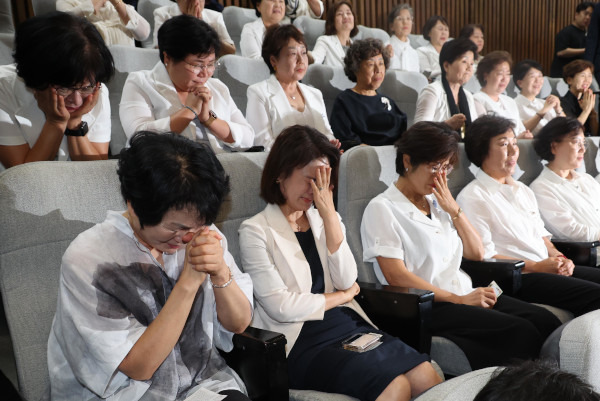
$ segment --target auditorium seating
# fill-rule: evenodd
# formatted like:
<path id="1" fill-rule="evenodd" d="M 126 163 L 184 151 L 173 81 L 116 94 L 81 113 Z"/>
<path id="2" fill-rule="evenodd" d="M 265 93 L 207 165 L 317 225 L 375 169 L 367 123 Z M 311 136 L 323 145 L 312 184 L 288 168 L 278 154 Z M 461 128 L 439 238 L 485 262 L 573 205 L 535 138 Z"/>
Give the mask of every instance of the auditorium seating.
<path id="1" fill-rule="evenodd" d="M 319 64 L 314 64 L 309 66 L 302 82 L 306 84 L 314 87 L 320 90 L 323 96 L 328 116 L 330 118 L 333 105 L 339 93 L 346 89 L 349 89 L 355 86 L 355 83 L 349 80 L 345 74 L 343 68 L 339 67 L 335 67 Z"/>
<path id="2" fill-rule="evenodd" d="M 149 48 L 153 48 L 154 34 L 154 17 L 153 13 L 155 9 L 160 7 L 173 5 L 174 3 L 169 0 L 139 0 L 137 8 L 138 13 L 150 24 L 151 30 L 149 35 L 146 39 L 142 41 L 142 47 Z"/>
<path id="3" fill-rule="evenodd" d="M 423 74 L 416 72 L 393 70 L 388 70 L 379 91 L 383 95 L 391 97 L 402 111 L 406 113 L 408 117 L 408 126 L 410 127 L 413 123 L 416 110 L 416 104 L 419 94 L 428 84 L 428 80 Z"/>
<path id="4" fill-rule="evenodd" d="M 0 65 L 12 64 L 14 61 L 12 56 L 12 52 L 14 43 L 14 33 L 0 33 Z"/>
<path id="5" fill-rule="evenodd" d="M 56 0 L 30 0 L 33 8 L 34 15 L 40 15 L 45 14 L 52 11 L 56 11 Z"/>
<path id="6" fill-rule="evenodd" d="M 233 41 L 236 48 L 236 54 L 241 55 L 240 41 L 242 28 L 246 23 L 251 22 L 257 19 L 257 17 L 254 9 L 238 7 L 236 6 L 229 6 L 224 8 L 223 13 L 223 17 L 225 25 L 230 36 Z"/>
<path id="7" fill-rule="evenodd" d="M 11 0 L 0 0 L 0 33 L 5 34 L 3 33 L 14 34 L 15 28 L 13 18 L 13 14 Z"/>

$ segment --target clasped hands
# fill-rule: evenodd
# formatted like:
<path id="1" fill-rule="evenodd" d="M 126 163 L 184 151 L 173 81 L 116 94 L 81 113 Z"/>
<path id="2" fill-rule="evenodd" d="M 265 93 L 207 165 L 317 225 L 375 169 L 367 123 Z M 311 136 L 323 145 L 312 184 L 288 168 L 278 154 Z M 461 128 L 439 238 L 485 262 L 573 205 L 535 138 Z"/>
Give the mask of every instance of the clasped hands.
<path id="1" fill-rule="evenodd" d="M 186 246 L 186 251 L 183 271 L 180 278 L 184 280 L 190 280 L 200 286 L 205 279 L 207 274 L 211 275 L 211 280 L 214 284 L 219 285 L 226 283 L 229 279 L 230 270 L 225 261 L 223 255 L 223 249 L 221 245 L 222 236 L 217 231 L 211 230 L 207 226 L 195 233 L 189 233 L 183 237 L 183 241 L 189 240 Z"/>

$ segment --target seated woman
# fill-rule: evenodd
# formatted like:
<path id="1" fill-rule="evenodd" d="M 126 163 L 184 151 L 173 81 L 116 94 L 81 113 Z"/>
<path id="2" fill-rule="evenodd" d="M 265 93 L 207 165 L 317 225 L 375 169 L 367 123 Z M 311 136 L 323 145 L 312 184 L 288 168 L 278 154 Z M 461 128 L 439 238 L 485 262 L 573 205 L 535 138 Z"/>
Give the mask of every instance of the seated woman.
<path id="1" fill-rule="evenodd" d="M 150 34 L 151 28 L 148 22 L 137 12 L 133 6 L 126 4 L 121 0 L 56 0 L 56 10 L 66 12 L 87 18 L 99 31 L 107 45 L 124 45 L 135 46 L 135 40 L 142 41 L 146 39 Z"/>
<path id="2" fill-rule="evenodd" d="M 477 47 L 476 57 L 474 58 L 474 62 L 473 71 L 475 72 L 477 68 L 478 64 L 483 58 L 482 51 L 485 43 L 484 38 L 484 30 L 483 25 L 479 24 L 466 24 L 461 30 L 459 34 L 459 38 L 465 38 L 471 40 Z"/>
<path id="3" fill-rule="evenodd" d="M 358 29 L 355 23 L 355 16 L 350 2 L 344 0 L 334 3 L 328 10 L 325 28 L 325 35 L 320 36 L 317 40 L 311 54 L 315 64 L 322 64 L 334 67 L 343 67 L 345 55 L 348 48 L 352 43 L 352 38 L 358 34 Z"/>
<path id="4" fill-rule="evenodd" d="M 231 335 L 245 331 L 252 317 L 252 284 L 249 276 L 240 272 L 227 248 L 227 241 L 213 224 L 220 206 L 229 190 L 229 180 L 218 160 L 208 147 L 170 133 L 140 132 L 131 139 L 131 147 L 121 152 L 117 171 L 126 208 L 124 212 L 109 211 L 105 220 L 82 233 L 70 244 L 62 260 L 57 308 L 48 343 L 48 360 L 52 399 L 68 400 L 115 399 L 133 401 L 142 399 L 181 400 L 196 392 L 228 394 L 227 401 L 250 400 L 241 393 L 245 387 L 215 349 L 232 350 Z"/>
<path id="5" fill-rule="evenodd" d="M 482 87 L 480 92 L 474 94 L 474 98 L 477 114 L 480 116 L 487 114 L 492 114 L 505 117 L 512 121 L 516 128 L 517 138 L 525 139 L 529 139 L 533 137 L 530 131 L 526 129 L 520 117 L 518 107 L 513 99 L 503 94 L 510 81 L 512 59 L 509 53 L 505 51 L 492 51 L 479 63 L 476 75 L 478 80 Z"/>
<path id="6" fill-rule="evenodd" d="M 29 162 L 55 160 L 92 160 L 107 159 L 111 130 L 110 106 L 108 91 L 105 85 L 114 74 L 113 58 L 96 28 L 84 18 L 60 12 L 54 12 L 28 19 L 19 25 L 16 31 L 14 56 L 15 64 L 0 66 L 0 157 L 0 163 L 6 168 Z"/>
<path id="7" fill-rule="evenodd" d="M 429 18 L 426 22 L 422 30 L 424 39 L 428 40 L 430 44 L 417 48 L 417 52 L 419 57 L 420 71 L 427 76 L 430 81 L 434 80 L 441 75 L 441 72 L 439 60 L 439 54 L 444 44 L 449 39 L 449 26 L 447 21 L 443 16 L 436 15 Z"/>
<path id="8" fill-rule="evenodd" d="M 584 60 L 575 60 L 566 65 L 563 69 L 563 77 L 565 81 L 569 86 L 569 91 L 560 99 L 562 107 L 566 116 L 576 118 L 583 124 L 585 136 L 598 135 L 598 115 L 595 109 L 596 96 L 590 88 L 593 80 L 594 69 L 594 65 L 588 61 Z"/>
<path id="9" fill-rule="evenodd" d="M 220 41 L 216 31 L 200 19 L 187 15 L 181 15 L 165 21 L 158 34 L 160 60 L 152 70 L 140 71 L 130 73 L 125 83 L 119 110 L 121 123 L 128 138 L 140 130 L 172 131 L 196 141 L 209 143 L 214 152 L 230 151 L 237 148 L 250 148 L 254 140 L 254 132 L 232 99 L 228 89 L 221 81 L 213 78 Z"/>
<path id="10" fill-rule="evenodd" d="M 324 9 L 323 0 L 286 0 L 286 16 L 293 20 L 298 17 L 303 16 L 308 16 L 316 19 L 320 19 L 323 13 Z"/>
<path id="11" fill-rule="evenodd" d="M 434 122 L 419 122 L 405 132 L 397 143 L 396 170 L 400 177 L 387 190 L 370 201 L 364 212 L 361 227 L 364 261 L 372 262 L 377 277 L 382 284 L 429 290 L 435 294 L 432 314 L 429 323 L 431 334 L 448 338 L 457 344 L 465 353 L 473 369 L 505 364 L 515 358 L 526 359 L 536 358 L 545 339 L 561 322 L 547 310 L 504 295 L 497 297 L 492 288 L 473 288 L 470 277 L 460 269 L 462 258 L 481 261 L 484 251 L 481 239 L 450 193 L 447 176 L 458 159 L 459 135 L 446 124 Z"/>
<path id="12" fill-rule="evenodd" d="M 458 203 L 482 238 L 486 258 L 516 259 L 524 261 L 521 289 L 514 296 L 524 301 L 545 304 L 568 310 L 577 316 L 600 308 L 600 269 L 577 266 L 558 251 L 550 241 L 551 234 L 545 229 L 534 194 L 526 185 L 512 178 L 519 154 L 513 121 L 497 116 L 483 116 L 476 119 L 466 132 L 465 149 L 468 159 L 480 169 L 473 180 L 461 191 L 457 198 Z"/>
<path id="13" fill-rule="evenodd" d="M 408 71 L 419 72 L 420 70 L 418 54 L 415 49 L 410 45 L 409 36 L 412 30 L 414 18 L 414 13 L 412 8 L 409 4 L 405 3 L 394 6 L 388 17 L 388 25 L 391 32 L 389 45 L 393 48 L 393 55 L 390 59 L 390 64 L 389 69 L 394 69 Z"/>
<path id="14" fill-rule="evenodd" d="M 554 95 L 550 95 L 544 100 L 537 97 L 542 89 L 544 78 L 541 65 L 535 61 L 531 60 L 523 60 L 515 65 L 513 69 L 513 80 L 515 84 L 520 90 L 520 94 L 514 99 L 519 111 L 520 117 L 525 128 L 530 131 L 535 135 L 551 120 L 558 116 L 565 116 L 560 103 L 560 99 Z"/>
<path id="15" fill-rule="evenodd" d="M 205 0 L 170 0 L 176 3 L 171 5 L 156 8 L 153 13 L 154 17 L 154 47 L 158 48 L 158 32 L 165 21 L 173 17 L 184 14 L 192 16 L 203 20 L 216 31 L 219 37 L 221 45 L 219 56 L 230 54 L 235 54 L 236 50 L 234 43 L 229 34 L 225 25 L 222 13 L 205 8 Z"/>
<path id="16" fill-rule="evenodd" d="M 344 71 L 349 79 L 356 83 L 355 88 L 345 90 L 338 95 L 334 103 L 331 114 L 331 125 L 336 138 L 340 140 L 344 150 L 360 144 L 379 146 L 393 144 L 407 128 L 407 115 L 399 109 L 393 99 L 380 95 L 377 91 L 385 77 L 386 69 L 389 63 L 389 58 L 380 39 L 367 38 L 353 43 L 349 49 L 344 61 L 345 65 Z"/>
<path id="17" fill-rule="evenodd" d="M 583 132 L 583 127 L 577 119 L 568 117 L 558 117 L 547 124 L 534 139 L 534 148 L 539 157 L 548 162 L 541 173 L 530 185 L 538 203 L 541 215 L 546 227 L 555 238 L 570 241 L 600 241 L 600 209 L 597 205 L 600 195 L 600 183 L 587 173 L 576 171 L 582 164 L 587 145 Z"/>
<path id="18" fill-rule="evenodd" d="M 346 240 L 344 227 L 334 207 L 333 190 L 336 180 L 340 155 L 336 147 L 317 131 L 307 126 L 291 126 L 278 136 L 264 166 L 261 182 L 261 196 L 268 204 L 264 211 L 242 223 L 239 230 L 241 258 L 244 271 L 252 277 L 256 302 L 252 325 L 285 334 L 288 372 L 290 388 L 314 390 L 345 394 L 364 400 L 408 400 L 441 381 L 424 354 L 420 354 L 396 338 L 374 328 L 354 298 L 359 292 L 356 263 Z M 377 348 L 361 353 L 344 349 L 341 342 L 359 333 L 377 333 L 382 335 L 382 343 Z"/>
<path id="19" fill-rule="evenodd" d="M 247 23 L 244 26 L 241 33 L 240 48 L 242 56 L 255 59 L 261 59 L 261 53 L 263 42 L 267 28 L 280 23 L 289 23 L 289 19 L 285 16 L 285 5 L 284 0 L 252 0 L 256 13 L 259 18 L 255 21 Z"/>
<path id="20" fill-rule="evenodd" d="M 296 124 L 308 125 L 316 129 L 331 140 L 335 139 L 330 127 L 322 94 L 318 89 L 306 85 L 299 82 L 305 76 L 308 65 L 308 59 L 305 40 L 302 34 L 295 26 L 288 24 L 269 28 L 266 33 L 262 51 L 263 59 L 269 68 L 271 75 L 267 80 L 249 86 L 247 90 L 247 104 L 246 115 L 256 134 L 254 144 L 270 149 L 279 133 L 287 127 Z"/>
<path id="21" fill-rule="evenodd" d="M 477 118 L 477 114 L 472 94 L 462 87 L 472 77 L 474 60 L 477 56 L 475 44 L 468 39 L 460 38 L 445 43 L 440 53 L 441 79 L 430 84 L 422 90 L 417 101 L 415 117 L 415 122 L 426 121 L 433 121 L 444 122 L 457 131 L 461 132 L 461 137 L 464 137 L 464 130 Z"/>

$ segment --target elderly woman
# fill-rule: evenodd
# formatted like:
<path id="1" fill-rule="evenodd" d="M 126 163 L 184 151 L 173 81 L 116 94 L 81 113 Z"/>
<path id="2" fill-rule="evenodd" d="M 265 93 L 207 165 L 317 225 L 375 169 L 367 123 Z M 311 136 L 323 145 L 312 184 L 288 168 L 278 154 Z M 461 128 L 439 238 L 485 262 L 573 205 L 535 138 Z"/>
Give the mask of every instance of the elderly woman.
<path id="1" fill-rule="evenodd" d="M 505 51 L 493 51 L 487 55 L 479 64 L 477 70 L 476 75 L 479 82 L 482 87 L 480 92 L 476 93 L 474 96 L 476 111 L 479 116 L 487 114 L 493 114 L 508 118 L 512 121 L 516 128 L 516 133 L 518 138 L 529 139 L 533 137 L 530 131 L 525 128 L 521 119 L 517 105 L 513 99 L 503 94 L 509 83 L 510 79 L 512 60 L 510 54 Z"/>
<path id="2" fill-rule="evenodd" d="M 69 400 L 99 400 L 184 399 L 196 392 L 210 397 L 210 393 L 233 394 L 226 401 L 250 400 L 240 392 L 244 386 L 218 353 L 215 346 L 227 351 L 232 349 L 232 334 L 244 331 L 252 318 L 252 284 L 249 276 L 240 272 L 227 248 L 227 241 L 213 223 L 229 187 L 229 180 L 216 157 L 207 146 L 192 142 L 175 134 L 140 132 L 131 139 L 131 147 L 121 152 L 117 171 L 126 208 L 123 212 L 109 211 L 105 220 L 79 235 L 68 247 L 62 260 L 58 302 L 48 344 L 48 354 L 52 399 Z M 85 322 L 84 328 L 75 323 Z"/>
<path id="3" fill-rule="evenodd" d="M 331 123 L 334 134 L 340 141 L 344 150 L 360 144 L 371 145 L 392 145 L 407 128 L 407 115 L 399 109 L 393 99 L 380 95 L 377 91 L 385 77 L 386 69 L 389 63 L 389 58 L 380 40 L 370 38 L 357 41 L 350 47 L 344 61 L 345 65 L 344 71 L 351 81 L 356 82 L 355 86 L 340 93 L 333 104 Z"/>
<path id="4" fill-rule="evenodd" d="M 319 37 L 316 42 L 311 54 L 316 64 L 323 64 L 335 67 L 343 67 L 345 54 L 352 42 L 351 38 L 358 34 L 358 29 L 355 23 L 355 16 L 350 2 L 343 0 L 336 3 L 328 9 L 325 30 L 325 35 Z"/>
<path id="5" fill-rule="evenodd" d="M 216 55 L 219 51 L 220 41 L 216 31 L 200 19 L 187 15 L 181 15 L 168 20 L 162 26 L 158 35 L 160 60 L 152 70 L 140 71 L 130 73 L 124 86 L 120 107 L 120 119 L 128 139 L 138 130 L 172 131 L 196 141 L 208 143 L 215 152 L 231 151 L 235 149 L 252 147 L 255 133 L 231 98 L 228 88 L 219 80 L 212 78 L 216 64 Z"/>
<path id="6" fill-rule="evenodd" d="M 554 95 L 550 95 L 544 100 L 537 97 L 542 89 L 544 78 L 541 65 L 535 61 L 531 60 L 523 60 L 515 65 L 513 69 L 513 80 L 516 86 L 520 89 L 520 93 L 514 100 L 517 105 L 522 122 L 526 129 L 530 131 L 535 135 L 551 120 L 558 116 L 565 116 L 560 103 L 560 99 Z"/>
<path id="7" fill-rule="evenodd" d="M 412 30 L 414 17 L 413 9 L 409 4 L 405 3 L 394 6 L 388 17 L 388 25 L 391 32 L 389 45 L 393 48 L 393 57 L 390 58 L 390 69 L 419 72 L 420 70 L 418 54 L 414 48 L 410 45 L 409 36 Z"/>
<path id="8" fill-rule="evenodd" d="M 111 130 L 110 107 L 108 92 L 105 84 L 114 74 L 113 58 L 97 30 L 87 19 L 60 12 L 55 12 L 29 19 L 20 24 L 16 32 L 14 58 L 16 64 L 0 67 L 0 163 L 6 168 L 28 162 L 54 160 L 90 160 L 107 159 Z"/>
<path id="9" fill-rule="evenodd" d="M 563 77 L 565 81 L 569 86 L 569 90 L 561 99 L 561 104 L 566 116 L 576 118 L 584 125 L 584 133 L 586 136 L 593 135 L 598 135 L 598 115 L 595 109 L 596 96 L 590 87 L 593 80 L 594 68 L 593 64 L 585 60 L 575 60 L 566 65 L 563 69 Z"/>
<path id="10" fill-rule="evenodd" d="M 256 132 L 255 145 L 264 146 L 266 150 L 270 149 L 275 139 L 284 128 L 296 124 L 308 125 L 316 129 L 331 140 L 335 139 L 330 127 L 322 94 L 318 89 L 306 85 L 299 82 L 305 75 L 308 65 L 308 59 L 305 39 L 301 32 L 294 26 L 288 24 L 269 28 L 266 33 L 262 52 L 263 58 L 271 72 L 271 76 L 266 80 L 249 86 L 247 90 L 247 104 L 246 115 L 250 123 Z"/>
<path id="11" fill-rule="evenodd" d="M 240 247 L 243 269 L 252 277 L 256 302 L 252 326 L 283 333 L 287 340 L 286 350 L 290 388 L 307 389 L 345 394 L 364 400 L 408 400 L 441 381 L 425 355 L 420 354 L 397 339 L 374 328 L 354 298 L 359 293 L 356 262 L 346 241 L 344 227 L 334 207 L 333 194 L 339 162 L 339 151 L 316 130 L 305 126 L 292 126 L 278 136 L 264 166 L 261 184 L 261 196 L 268 204 L 265 210 L 243 223 L 240 228 Z M 361 353 L 346 349 L 342 345 L 343 340 L 366 333 L 382 334 L 379 347 Z"/>
<path id="12" fill-rule="evenodd" d="M 482 238 L 486 258 L 518 259 L 525 261 L 522 277 L 522 287 L 514 296 L 524 301 L 545 304 L 569 310 L 577 316 L 600 308 L 600 270 L 588 267 L 576 266 L 556 249 L 550 241 L 551 234 L 545 229 L 534 194 L 528 187 L 512 178 L 519 154 L 513 121 L 499 116 L 483 116 L 474 121 L 466 132 L 465 147 L 467 156 L 474 165 L 480 168 L 475 177 L 458 195 L 457 201 Z"/>
<path id="13" fill-rule="evenodd" d="M 540 157 L 548 162 L 541 174 L 529 185 L 536 197 L 539 207 L 541 216 L 548 230 L 558 239 L 576 241 L 600 241 L 600 209 L 597 205 L 597 201 L 600 197 L 600 184 L 591 175 L 576 171 L 582 164 L 587 145 L 583 132 L 583 126 L 576 118 L 560 117 L 548 123 L 534 139 L 534 149 Z"/>
<path id="14" fill-rule="evenodd" d="M 235 54 L 236 50 L 234 43 L 229 34 L 225 25 L 222 13 L 205 8 L 205 0 L 171 0 L 176 4 L 156 8 L 153 13 L 154 17 L 154 47 L 158 47 L 158 32 L 165 21 L 173 17 L 184 14 L 192 16 L 203 20 L 216 31 L 219 37 L 221 46 L 219 55 Z"/>
<path id="15" fill-rule="evenodd" d="M 453 129 L 462 133 L 464 138 L 464 128 L 470 125 L 477 117 L 476 111 L 472 94 L 462 87 L 472 76 L 474 59 L 477 57 L 476 46 L 470 39 L 460 38 L 445 43 L 440 53 L 441 79 L 430 84 L 419 94 L 416 107 L 415 122 L 424 121 L 438 121 L 445 122 Z"/>
<path id="16" fill-rule="evenodd" d="M 527 359 L 536 358 L 544 340 L 561 322 L 547 310 L 504 295 L 498 298 L 492 288 L 473 288 L 470 277 L 460 269 L 462 258 L 481 261 L 484 251 L 480 237 L 454 199 L 448 187 L 447 177 L 458 157 L 459 135 L 446 124 L 434 122 L 419 122 L 405 132 L 397 143 L 396 170 L 400 177 L 387 190 L 370 201 L 364 212 L 361 227 L 364 261 L 372 262 L 377 277 L 382 284 L 428 290 L 434 293 L 433 313 L 429 322 L 431 333 L 451 339 L 464 351 L 473 369 L 505 364 L 515 358 Z"/>
<path id="17" fill-rule="evenodd" d="M 56 10 L 71 13 L 75 15 L 84 17 L 94 24 L 102 36 L 107 45 L 124 45 L 135 46 L 135 40 L 142 41 L 146 39 L 150 34 L 151 28 L 148 22 L 140 15 L 137 12 L 133 6 L 126 4 L 121 0 L 56 0 Z"/>
<path id="18" fill-rule="evenodd" d="M 479 61 L 483 58 L 482 51 L 485 43 L 484 38 L 484 30 L 483 25 L 479 24 L 466 24 L 461 30 L 459 34 L 459 38 L 465 38 L 470 40 L 477 45 L 477 49 L 476 56 L 474 62 L 474 70 L 475 72 Z"/>
<path id="19" fill-rule="evenodd" d="M 284 0 L 252 0 L 256 13 L 259 18 L 255 21 L 245 24 L 241 32 L 240 47 L 242 56 L 255 59 L 261 59 L 263 40 L 267 29 L 271 26 L 276 25 L 282 22 L 290 22 L 285 15 L 285 5 Z"/>
<path id="20" fill-rule="evenodd" d="M 428 45 L 417 48 L 417 52 L 419 57 L 420 71 L 426 75 L 431 81 L 441 75 L 439 56 L 442 47 L 449 37 L 449 26 L 447 21 L 443 16 L 436 15 L 429 18 L 426 22 L 422 30 L 424 39 L 428 40 L 430 42 Z"/>

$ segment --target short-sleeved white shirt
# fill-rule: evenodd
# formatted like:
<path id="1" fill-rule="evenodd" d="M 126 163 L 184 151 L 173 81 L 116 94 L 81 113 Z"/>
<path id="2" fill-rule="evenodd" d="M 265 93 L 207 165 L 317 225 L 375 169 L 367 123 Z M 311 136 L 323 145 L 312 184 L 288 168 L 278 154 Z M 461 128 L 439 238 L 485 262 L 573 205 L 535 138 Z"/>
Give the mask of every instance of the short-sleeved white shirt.
<path id="1" fill-rule="evenodd" d="M 465 295 L 473 290 L 471 278 L 460 269 L 463 253 L 463 245 L 448 213 L 441 209 L 434 195 L 426 196 L 431 212 L 431 219 L 420 211 L 392 184 L 388 189 L 370 201 L 364 212 L 361 225 L 361 238 L 363 246 L 363 261 L 372 262 L 378 280 L 383 284 L 388 284 L 376 259 L 378 256 L 402 260 L 409 271 L 435 286 L 458 295 Z"/>
<path id="2" fill-rule="evenodd" d="M 499 95 L 499 99 L 497 102 L 492 99 L 485 92 L 479 92 L 473 95 L 477 114 L 480 116 L 488 114 L 495 114 L 506 118 L 512 121 L 515 125 L 515 134 L 518 135 L 526 130 L 522 122 L 517 105 L 513 99 L 505 95 Z"/>
<path id="3" fill-rule="evenodd" d="M 389 69 L 394 69 L 406 71 L 420 72 L 419 56 L 416 50 L 410 45 L 410 41 L 403 42 L 396 35 L 392 34 L 390 38 L 389 44 L 391 44 L 395 55 L 390 60 L 390 64 Z"/>
<path id="4" fill-rule="evenodd" d="M 535 98 L 532 102 L 524 96 L 519 94 L 514 100 L 518 108 L 519 113 L 520 117 L 523 122 L 528 120 L 534 117 L 544 106 L 545 102 L 543 99 Z M 555 111 L 553 108 L 548 111 L 531 132 L 532 134 L 536 134 L 551 120 L 557 116 Z"/>
<path id="5" fill-rule="evenodd" d="M 588 174 L 572 171 L 573 178 L 569 180 L 561 177 L 545 166 L 541 174 L 529 185 L 536 197 L 542 218 L 548 230 L 558 239 L 576 241 L 596 241 L 600 240 L 600 187 L 600 183 Z"/>
<path id="6" fill-rule="evenodd" d="M 508 176 L 506 184 L 501 184 L 479 169 L 475 179 L 468 184 L 459 194 L 456 200 L 472 224 L 481 236 L 485 251 L 484 258 L 490 258 L 497 254 L 527 260 L 538 261 L 548 258 L 548 252 L 543 237 L 551 237 L 550 233 L 545 229 L 533 191 L 524 184 Z"/>

